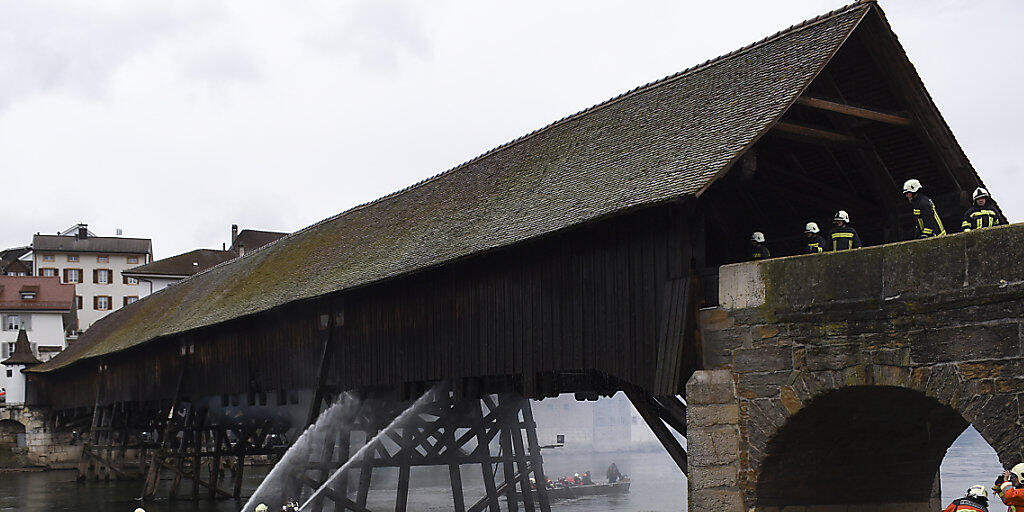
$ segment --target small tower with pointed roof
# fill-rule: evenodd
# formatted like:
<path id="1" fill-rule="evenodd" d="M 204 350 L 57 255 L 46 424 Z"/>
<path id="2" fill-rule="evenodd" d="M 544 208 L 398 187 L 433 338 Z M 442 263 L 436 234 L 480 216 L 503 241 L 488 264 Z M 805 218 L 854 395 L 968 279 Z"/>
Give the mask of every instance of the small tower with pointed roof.
<path id="1" fill-rule="evenodd" d="M 0 362 L 3 367 L 0 377 L 0 385 L 5 391 L 6 404 L 24 404 L 26 397 L 26 378 L 22 371 L 24 369 L 42 363 L 32 352 L 31 345 L 26 331 L 22 329 L 18 334 L 13 353 L 6 359 Z"/>

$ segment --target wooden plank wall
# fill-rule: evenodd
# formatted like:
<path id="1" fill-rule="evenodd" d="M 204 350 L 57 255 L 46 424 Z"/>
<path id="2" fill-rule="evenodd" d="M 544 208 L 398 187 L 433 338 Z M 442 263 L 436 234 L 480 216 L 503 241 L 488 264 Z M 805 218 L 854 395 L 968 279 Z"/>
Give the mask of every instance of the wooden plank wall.
<path id="1" fill-rule="evenodd" d="M 343 318 L 332 335 L 338 351 L 331 378 L 345 389 L 383 387 L 464 377 L 511 376 L 525 396 L 536 397 L 539 374 L 595 372 L 635 385 L 652 395 L 681 394 L 698 349 L 684 344 L 684 304 L 691 250 L 689 219 L 682 204 L 661 206 L 614 218 L 526 244 L 346 293 L 329 300 L 344 305 Z M 153 342 L 116 354 L 32 378 L 32 402 L 62 408 L 92 405 L 102 384 L 101 403 L 170 399 L 185 360 L 192 361 L 183 388 L 185 395 L 251 394 L 312 388 L 316 380 L 323 340 L 317 326 L 326 300 L 300 302 L 252 317 Z M 193 353 L 183 358 L 182 347 Z"/>

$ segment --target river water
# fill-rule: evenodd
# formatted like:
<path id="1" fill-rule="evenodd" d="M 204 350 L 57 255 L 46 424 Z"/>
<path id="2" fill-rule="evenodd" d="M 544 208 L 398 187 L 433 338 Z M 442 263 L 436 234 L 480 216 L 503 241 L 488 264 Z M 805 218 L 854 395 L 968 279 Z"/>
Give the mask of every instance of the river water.
<path id="1" fill-rule="evenodd" d="M 76 483 L 74 471 L 0 474 L 0 511 L 37 512 L 131 512 L 140 505 L 150 512 L 237 512 L 242 504 L 228 501 L 159 500 L 141 505 L 136 498 L 141 492 L 141 482 Z M 685 479 L 664 452 L 643 453 L 639 452 L 576 454 L 545 450 L 545 472 L 553 479 L 557 476 L 590 470 L 597 480 L 603 479 L 604 468 L 612 461 L 632 480 L 630 493 L 615 497 L 601 496 L 554 502 L 552 509 L 559 512 L 609 512 L 632 511 L 651 512 L 684 511 L 686 498 Z M 962 494 L 967 487 L 979 483 L 990 485 L 1000 468 L 994 450 L 970 427 L 950 449 L 942 465 L 943 498 L 945 503 Z M 447 468 L 414 468 L 411 475 L 409 510 L 427 512 L 452 510 Z M 392 510 L 395 491 L 395 471 L 382 471 L 374 474 L 374 485 L 367 506 L 374 511 Z M 467 506 L 483 495 L 481 475 L 470 466 L 463 466 Z M 245 493 L 252 493 L 267 470 L 246 471 Z M 184 480 L 184 494 L 191 494 L 191 484 Z"/>

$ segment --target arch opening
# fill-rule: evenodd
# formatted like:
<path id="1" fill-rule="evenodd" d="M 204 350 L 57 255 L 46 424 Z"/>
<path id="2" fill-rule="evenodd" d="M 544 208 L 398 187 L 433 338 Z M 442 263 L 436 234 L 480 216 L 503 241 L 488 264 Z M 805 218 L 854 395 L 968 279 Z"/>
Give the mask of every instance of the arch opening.
<path id="1" fill-rule="evenodd" d="M 768 444 L 756 487 L 757 507 L 853 505 L 906 504 L 919 504 L 920 510 L 942 509 L 938 471 L 947 450 L 969 425 L 958 411 L 919 392 L 903 388 L 880 386 L 855 386 L 830 392 L 814 399 L 788 420 Z M 919 510 L 912 505 L 906 510 Z"/>

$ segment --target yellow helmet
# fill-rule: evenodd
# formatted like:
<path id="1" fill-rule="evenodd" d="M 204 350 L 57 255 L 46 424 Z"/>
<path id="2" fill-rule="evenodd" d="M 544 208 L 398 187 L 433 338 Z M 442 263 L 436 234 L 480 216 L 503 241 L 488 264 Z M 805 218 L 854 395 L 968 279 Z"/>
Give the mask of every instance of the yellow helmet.
<path id="1" fill-rule="evenodd" d="M 967 490 L 966 497 L 980 498 L 988 501 L 988 489 L 983 485 L 974 485 Z"/>
<path id="2" fill-rule="evenodd" d="M 1018 485 L 1024 484 L 1024 463 L 1020 463 L 1009 469 L 1010 473 L 1016 476 L 1018 480 Z"/>
<path id="3" fill-rule="evenodd" d="M 255 511 L 256 512 L 266 512 L 268 511 L 268 507 L 265 503 L 261 503 L 256 506 Z"/>

